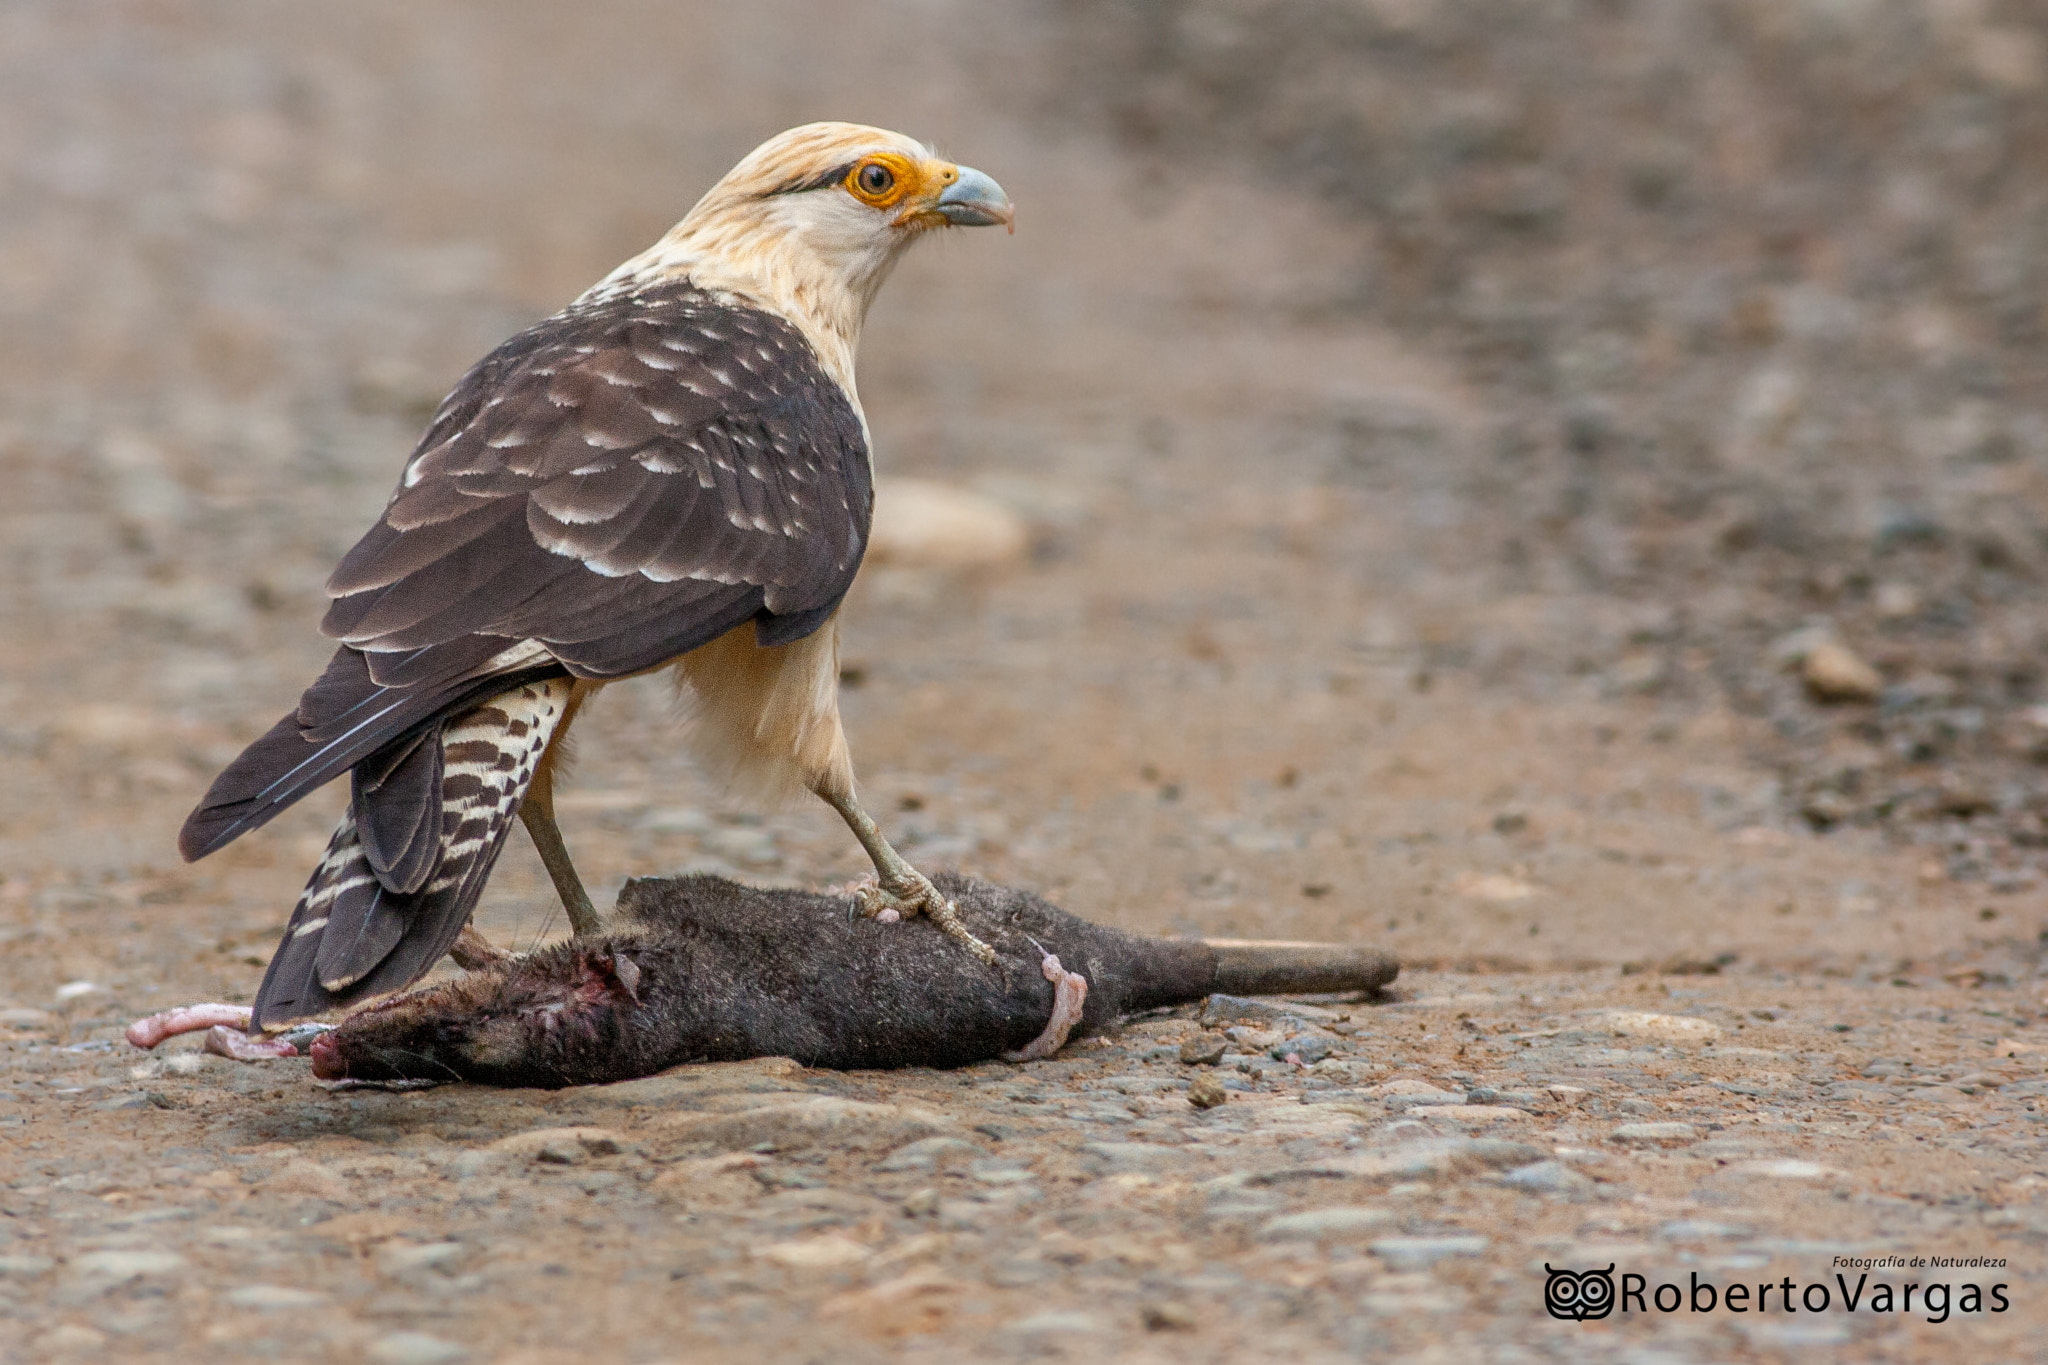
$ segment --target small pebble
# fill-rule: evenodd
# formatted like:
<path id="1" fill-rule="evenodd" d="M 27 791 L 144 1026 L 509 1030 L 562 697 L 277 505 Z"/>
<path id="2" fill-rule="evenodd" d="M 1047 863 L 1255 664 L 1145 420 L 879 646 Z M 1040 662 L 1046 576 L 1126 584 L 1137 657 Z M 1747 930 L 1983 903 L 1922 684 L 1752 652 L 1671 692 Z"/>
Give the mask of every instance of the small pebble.
<path id="1" fill-rule="evenodd" d="M 1188 1092 L 1189 1101 L 1195 1108 L 1205 1110 L 1224 1104 L 1228 1097 L 1226 1087 L 1214 1073 L 1202 1073 L 1191 1082 Z"/>
<path id="2" fill-rule="evenodd" d="M 929 1171 L 945 1163 L 977 1159 L 987 1154 L 986 1148 L 977 1143 L 960 1138 L 942 1135 L 911 1142 L 891 1153 L 875 1167 L 880 1172 Z"/>
<path id="3" fill-rule="evenodd" d="M 222 1297 L 222 1301 L 233 1307 L 265 1312 L 298 1310 L 316 1307 L 324 1301 L 326 1296 L 318 1292 L 287 1286 L 265 1285 L 244 1285 L 227 1291 Z"/>
<path id="4" fill-rule="evenodd" d="M 1272 1045 L 1270 1056 L 1298 1065 L 1306 1065 L 1321 1061 L 1329 1056 L 1334 1046 L 1334 1040 L 1324 1036 L 1311 1034 L 1299 1034 Z"/>
<path id="5" fill-rule="evenodd" d="M 381 1365 L 448 1365 L 466 1358 L 468 1351 L 461 1345 L 426 1333 L 403 1331 L 390 1334 L 371 1343 L 366 1351 L 369 1359 Z"/>
<path id="6" fill-rule="evenodd" d="M 1590 1190 L 1594 1184 L 1592 1180 L 1557 1161 L 1543 1161 L 1514 1169 L 1496 1177 L 1497 1183 L 1532 1193 L 1571 1194 Z"/>
<path id="7" fill-rule="evenodd" d="M 421 1244 L 399 1242 L 386 1244 L 376 1254 L 376 1266 L 381 1273 L 394 1278 L 403 1278 L 430 1269 L 445 1269 L 466 1255 L 467 1248 L 460 1242 L 443 1241 Z"/>
<path id="8" fill-rule="evenodd" d="M 1179 1049 L 1179 1058 L 1182 1063 L 1192 1065 L 1214 1065 L 1220 1062 L 1228 1047 L 1228 1039 L 1222 1033 L 1206 1032 L 1192 1037 L 1185 1041 Z"/>
<path id="9" fill-rule="evenodd" d="M 1260 1229 L 1259 1238 L 1264 1241 L 1308 1240 L 1313 1241 L 1360 1236 L 1366 1233 L 1386 1230 L 1396 1219 L 1390 1210 L 1368 1206 L 1340 1206 L 1283 1215 L 1271 1219 Z"/>
<path id="10" fill-rule="evenodd" d="M 1488 1244 L 1486 1237 L 1475 1235 L 1452 1235 L 1440 1237 L 1396 1237 L 1380 1239 L 1371 1243 L 1368 1250 L 1392 1271 L 1426 1271 L 1439 1260 L 1450 1258 L 1475 1257 L 1483 1254 Z"/>
<path id="11" fill-rule="evenodd" d="M 142 1250 L 104 1250 L 77 1256 L 70 1263 L 73 1270 L 83 1274 L 121 1280 L 168 1274 L 184 1269 L 186 1263 L 184 1258 L 173 1252 Z"/>
<path id="12" fill-rule="evenodd" d="M 1877 699 L 1883 689 L 1883 680 L 1877 670 L 1839 643 L 1825 642 L 1815 646 L 1806 656 L 1802 671 L 1802 679 L 1810 695 L 1824 703 L 1870 702 Z"/>
<path id="13" fill-rule="evenodd" d="M 1692 1124 L 1681 1122 L 1646 1122 L 1620 1125 L 1610 1135 L 1610 1141 L 1636 1145 L 1657 1145 L 1665 1143 L 1690 1142 L 1696 1139 L 1698 1133 Z"/>
<path id="14" fill-rule="evenodd" d="M 1157 1302 L 1144 1305 L 1140 1314 L 1143 1325 L 1149 1331 L 1192 1331 L 1196 1326 L 1196 1320 L 1192 1310 L 1182 1304 L 1169 1302 Z"/>
<path id="15" fill-rule="evenodd" d="M 1103 1325 L 1099 1319 L 1089 1313 L 1052 1311 L 1037 1314 L 1007 1324 L 1006 1332 L 1011 1335 L 1029 1337 L 1066 1336 L 1094 1337 L 1101 1332 Z"/>

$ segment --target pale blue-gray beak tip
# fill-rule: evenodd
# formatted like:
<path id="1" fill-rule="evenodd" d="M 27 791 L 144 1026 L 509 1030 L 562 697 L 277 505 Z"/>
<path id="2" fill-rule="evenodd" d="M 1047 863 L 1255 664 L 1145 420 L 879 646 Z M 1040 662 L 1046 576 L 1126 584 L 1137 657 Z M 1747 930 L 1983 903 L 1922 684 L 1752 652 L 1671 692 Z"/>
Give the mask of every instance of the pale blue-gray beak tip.
<path id="1" fill-rule="evenodd" d="M 980 171 L 963 166 L 957 168 L 959 176 L 938 198 L 934 209 L 951 224 L 961 226 L 1007 225 L 1014 232 L 1014 209 L 1007 195 L 993 179 Z"/>

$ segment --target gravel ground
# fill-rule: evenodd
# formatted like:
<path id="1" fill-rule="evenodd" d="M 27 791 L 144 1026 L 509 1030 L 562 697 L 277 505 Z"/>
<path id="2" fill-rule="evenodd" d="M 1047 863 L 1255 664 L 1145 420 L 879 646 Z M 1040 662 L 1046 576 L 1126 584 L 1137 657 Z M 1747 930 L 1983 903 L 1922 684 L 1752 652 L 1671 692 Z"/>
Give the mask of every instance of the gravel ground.
<path id="1" fill-rule="evenodd" d="M 0 1305 L 0 1359 L 445 1361 L 829 1359 L 2002 1360 L 2038 1359 L 2048 1233 L 2039 712 L 2048 417 L 2039 408 L 2043 28 L 2032 10 L 1991 4 L 1366 4 L 1081 6 L 534 4 L 235 9 L 159 1 L 0 8 L 0 632 Z M 906 554 L 868 568 L 848 605 L 846 718 L 865 787 L 911 857 L 1034 888 L 1077 912 L 1139 931 L 1377 943 L 1409 965 L 1387 998 L 1186 1010 L 1027 1066 L 842 1076 L 770 1059 L 579 1092 L 325 1092 L 294 1062 L 238 1066 L 177 1043 L 146 1059 L 118 1041 L 133 1015 L 195 999 L 245 1000 L 340 804 L 331 791 L 198 866 L 176 862 L 174 830 L 214 770 L 283 711 L 321 662 L 320 581 L 381 503 L 423 414 L 472 359 L 645 244 L 761 135 L 824 115 L 901 125 L 999 178 L 1021 207 L 1015 238 L 965 233 L 908 261 L 871 318 L 861 375 L 883 475 L 971 489 L 1029 529 L 1021 556 L 968 569 Z M 651 684 L 612 688 L 588 718 L 563 826 L 601 903 L 628 877 L 699 869 L 819 887 L 857 873 L 861 856 L 827 811 L 732 808 L 661 743 L 671 703 Z M 515 948 L 562 932 L 543 871 L 522 843 L 507 851 L 479 923 Z M 1609 1266 L 1646 1292 L 1592 1323 L 1545 1314 L 1546 1271 Z M 1657 1312 L 1655 1287 L 1698 1279 L 1718 1306 Z M 1832 1290 L 1829 1309 L 1783 1312 L 1784 1281 Z"/>

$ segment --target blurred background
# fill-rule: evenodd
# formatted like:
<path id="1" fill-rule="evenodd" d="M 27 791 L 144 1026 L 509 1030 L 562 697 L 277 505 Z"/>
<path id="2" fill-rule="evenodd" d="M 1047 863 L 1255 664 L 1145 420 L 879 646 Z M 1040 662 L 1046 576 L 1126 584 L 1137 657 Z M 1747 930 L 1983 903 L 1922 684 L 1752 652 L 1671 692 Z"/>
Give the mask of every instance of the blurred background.
<path id="1" fill-rule="evenodd" d="M 878 555 L 846 612 L 847 719 L 862 780 L 910 857 L 1032 885 L 1081 912 L 1152 930 L 1385 941 L 1415 961 L 1606 962 L 1684 951 L 1883 972 L 1971 937 L 2032 961 L 2048 801 L 2041 578 L 2047 570 L 2048 14 L 1994 0 L 1183 0 L 1179 3 L 361 3 L 339 6 L 11 0 L 0 15 L 0 926 L 16 995 L 43 999 L 52 978 L 245 997 L 341 804 L 339 787 L 196 868 L 177 863 L 174 830 L 219 766 L 287 709 L 329 653 L 316 629 L 326 572 L 375 516 L 428 412 L 471 362 L 650 242 L 761 138 L 817 117 L 896 126 L 1001 180 L 1019 207 L 1017 234 L 957 234 L 912 254 L 870 317 L 860 375 L 882 475 L 967 490 L 1025 530 L 1013 556 Z M 567 837 L 602 903 L 625 877 L 700 868 L 820 885 L 858 872 L 860 853 L 825 809 L 732 809 L 673 753 L 661 682 L 614 687 L 581 727 L 582 768 L 561 805 Z M 486 930 L 523 945 L 560 922 L 535 859 L 517 840 L 487 898 Z"/>

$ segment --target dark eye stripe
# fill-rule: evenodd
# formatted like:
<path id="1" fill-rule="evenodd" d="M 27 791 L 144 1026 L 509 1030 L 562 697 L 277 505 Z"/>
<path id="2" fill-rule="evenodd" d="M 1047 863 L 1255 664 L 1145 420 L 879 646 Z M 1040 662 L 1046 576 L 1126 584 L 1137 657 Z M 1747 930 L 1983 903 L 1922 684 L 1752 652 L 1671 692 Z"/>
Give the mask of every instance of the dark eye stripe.
<path id="1" fill-rule="evenodd" d="M 850 161 L 827 171 L 787 182 L 765 192 L 761 197 L 765 198 L 788 194 L 805 192 L 835 186 L 845 181 L 860 162 Z"/>

